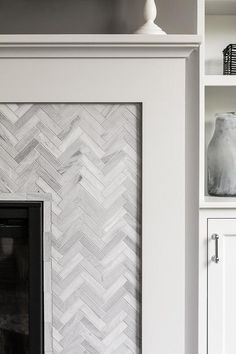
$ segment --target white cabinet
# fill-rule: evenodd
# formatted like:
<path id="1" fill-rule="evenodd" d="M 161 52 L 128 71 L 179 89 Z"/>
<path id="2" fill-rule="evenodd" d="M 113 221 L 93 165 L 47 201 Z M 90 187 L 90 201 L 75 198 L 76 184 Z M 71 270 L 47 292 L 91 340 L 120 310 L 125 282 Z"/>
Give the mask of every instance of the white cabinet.
<path id="1" fill-rule="evenodd" d="M 222 201 L 223 208 L 215 205 L 211 208 L 200 208 L 199 259 L 199 337 L 198 354 L 236 354 L 236 268 L 236 207 L 234 202 L 226 204 Z"/>
<path id="2" fill-rule="evenodd" d="M 208 222 L 208 354 L 235 354 L 236 350 L 236 263 L 236 219 L 209 219 Z"/>

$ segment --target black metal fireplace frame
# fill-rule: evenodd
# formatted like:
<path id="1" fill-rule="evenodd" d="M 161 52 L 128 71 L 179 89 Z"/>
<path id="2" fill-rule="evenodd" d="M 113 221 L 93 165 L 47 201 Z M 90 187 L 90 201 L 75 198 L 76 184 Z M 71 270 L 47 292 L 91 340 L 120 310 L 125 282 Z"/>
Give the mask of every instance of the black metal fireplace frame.
<path id="1" fill-rule="evenodd" d="M 27 210 L 29 245 L 29 265 L 30 263 L 29 272 L 29 340 L 30 354 L 44 354 L 44 314 L 43 287 L 43 202 L 39 201 L 34 202 L 30 201 L 0 201 L 0 219 L 7 215 L 6 209 L 10 209 L 11 217 L 16 218 L 24 217 L 24 213 L 23 210 Z"/>

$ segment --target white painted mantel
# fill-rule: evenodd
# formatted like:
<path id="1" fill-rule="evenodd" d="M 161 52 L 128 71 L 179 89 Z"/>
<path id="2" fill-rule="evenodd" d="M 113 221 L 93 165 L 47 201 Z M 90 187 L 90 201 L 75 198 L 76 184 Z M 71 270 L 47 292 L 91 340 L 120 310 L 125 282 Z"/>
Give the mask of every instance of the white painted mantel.
<path id="1" fill-rule="evenodd" d="M 143 137 L 142 148 L 142 354 L 197 354 L 197 262 L 198 222 L 198 119 L 197 99 L 198 95 L 198 49 L 201 40 L 200 36 L 182 35 L 147 36 L 140 35 L 0 35 L 0 103 L 65 103 L 69 102 L 78 103 L 142 103 Z"/>
<path id="2" fill-rule="evenodd" d="M 193 49 L 198 47 L 201 40 L 201 36 L 191 35 L 158 35 L 158 41 L 156 35 L 0 35 L 0 57 L 11 58 L 63 58 L 98 57 L 113 57 L 117 58 L 128 57 L 132 57 L 136 58 L 143 57 L 188 57 Z"/>

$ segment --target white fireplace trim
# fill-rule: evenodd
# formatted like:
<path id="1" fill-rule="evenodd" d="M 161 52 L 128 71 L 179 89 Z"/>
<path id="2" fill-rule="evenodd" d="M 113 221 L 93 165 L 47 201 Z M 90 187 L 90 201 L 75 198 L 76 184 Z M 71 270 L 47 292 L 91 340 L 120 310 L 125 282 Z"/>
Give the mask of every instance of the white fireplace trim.
<path id="1" fill-rule="evenodd" d="M 44 350 L 45 354 L 52 354 L 53 350 L 52 318 L 52 270 L 51 247 L 51 194 L 33 193 L 0 193 L 0 201 L 18 201 L 22 202 L 33 201 L 39 201 L 43 203 L 43 279 L 44 315 Z"/>
<path id="2" fill-rule="evenodd" d="M 196 342 L 197 331 L 195 329 L 197 314 L 192 304 L 197 301 L 191 282 L 195 277 L 191 275 L 195 270 L 195 252 L 190 242 L 194 236 L 192 224 L 198 209 L 197 201 L 192 208 L 192 202 L 198 200 L 198 191 L 191 187 L 190 181 L 197 177 L 196 168 L 198 162 L 194 149 L 187 149 L 196 136 L 197 128 L 188 135 L 184 128 L 194 127 L 197 123 L 198 111 L 193 98 L 198 97 L 198 83 L 196 72 L 198 64 L 198 48 L 202 37 L 185 35 L 152 36 L 132 35 L 98 35 L 94 36 L 84 35 L 46 35 L 42 36 L 32 35 L 4 36 L 0 35 L 0 76 L 2 84 L 0 88 L 0 103 L 38 103 L 71 103 L 133 102 L 142 104 L 143 128 L 142 161 L 142 191 L 143 195 L 142 218 L 142 348 L 143 354 L 170 353 L 184 353 L 186 346 Z M 163 132 L 169 132 L 168 140 Z M 186 152 L 188 159 L 186 163 Z"/>
<path id="3" fill-rule="evenodd" d="M 132 58 L 136 59 L 141 58 L 187 58 L 193 50 L 199 47 L 201 40 L 201 36 L 191 35 L 158 35 L 158 39 L 156 35 L 125 34 L 119 35 L 86 35 L 80 34 L 78 35 L 0 35 L 0 58 L 14 58 L 18 59 L 23 58 L 77 58 Z"/>

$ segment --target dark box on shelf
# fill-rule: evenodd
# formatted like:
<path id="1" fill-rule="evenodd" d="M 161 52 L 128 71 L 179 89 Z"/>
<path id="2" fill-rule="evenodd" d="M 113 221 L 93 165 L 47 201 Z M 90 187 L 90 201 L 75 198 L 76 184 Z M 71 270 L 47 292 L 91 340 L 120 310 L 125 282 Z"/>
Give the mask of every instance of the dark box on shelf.
<path id="1" fill-rule="evenodd" d="M 223 73 L 225 75 L 236 75 L 236 44 L 229 44 L 223 51 L 224 58 Z"/>

